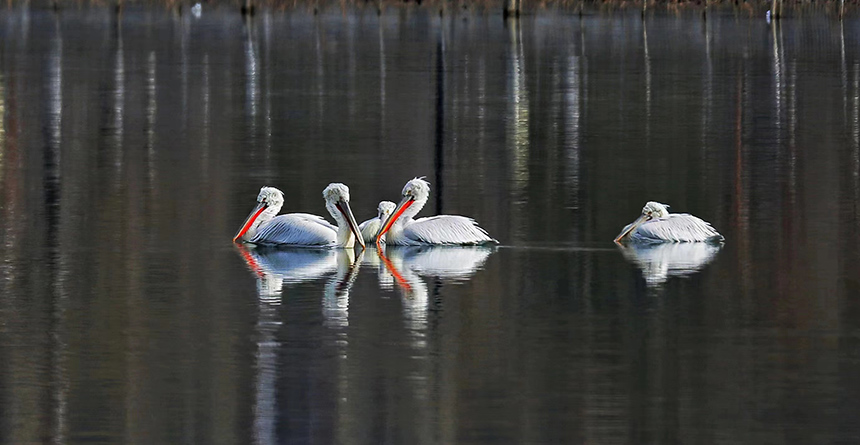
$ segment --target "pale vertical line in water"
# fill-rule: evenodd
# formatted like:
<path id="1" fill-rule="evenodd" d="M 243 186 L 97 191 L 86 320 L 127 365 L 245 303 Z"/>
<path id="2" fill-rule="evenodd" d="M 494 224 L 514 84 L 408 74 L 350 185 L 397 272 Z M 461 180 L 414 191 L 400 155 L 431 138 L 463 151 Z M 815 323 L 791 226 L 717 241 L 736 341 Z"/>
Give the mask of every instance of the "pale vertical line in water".
<path id="1" fill-rule="evenodd" d="M 277 340 L 277 332 L 281 324 L 278 319 L 279 298 L 276 304 L 270 304 L 267 298 L 260 297 L 258 303 L 258 320 L 255 326 L 257 333 L 256 370 L 256 395 L 254 403 L 254 413 L 253 432 L 255 444 L 278 444 L 275 425 L 277 416 L 276 402 L 277 398 L 277 353 L 281 345 Z"/>
<path id="2" fill-rule="evenodd" d="M 147 64 L 146 93 L 146 114 L 145 127 L 148 177 L 151 197 L 153 203 L 157 197 L 157 182 L 155 142 L 155 130 L 157 107 L 156 74 L 156 54 L 154 50 L 149 53 Z"/>
<path id="3" fill-rule="evenodd" d="M 189 38 L 190 27 L 189 22 L 191 14 L 185 14 L 178 17 L 180 48 L 180 71 L 181 91 L 182 125 L 183 135 L 187 133 L 189 115 L 188 110 L 188 85 L 189 69 L 188 65 L 189 49 Z"/>
<path id="4" fill-rule="evenodd" d="M 840 45 L 841 67 L 842 94 L 843 100 L 843 123 L 847 128 L 848 120 L 848 76 L 847 72 L 848 72 L 846 60 L 845 46 L 844 31 L 844 21 L 840 21 Z"/>
<path id="5" fill-rule="evenodd" d="M 788 86 L 787 84 L 788 94 L 788 124 L 789 164 L 789 175 L 790 201 L 793 209 L 796 202 L 797 192 L 797 148 L 796 140 L 797 118 L 797 72 L 796 63 L 792 62 L 787 68 Z"/>
<path id="6" fill-rule="evenodd" d="M 115 186 L 119 185 L 121 181 L 121 173 L 123 162 L 124 120 L 125 86 L 124 54 L 121 18 L 117 17 L 115 26 L 116 40 L 115 65 L 114 72 L 114 89 L 113 124 L 112 122 L 113 129 L 114 161 L 116 179 Z"/>
<path id="7" fill-rule="evenodd" d="M 860 198 L 860 141 L 858 141 L 857 132 L 854 128 L 857 121 L 856 99 L 853 105 L 854 117 L 852 121 L 851 129 L 849 129 L 849 113 L 848 109 L 849 95 L 848 70 L 846 57 L 844 31 L 844 21 L 840 21 L 840 44 L 841 66 L 842 93 L 843 101 L 843 119 L 844 131 L 852 134 L 852 140 L 854 167 L 853 172 L 854 190 L 854 213 L 855 221 L 860 220 L 860 206 L 857 202 Z M 855 99 L 857 94 L 856 77 L 854 87 L 855 95 Z M 857 65 L 854 66 L 856 71 Z"/>
<path id="8" fill-rule="evenodd" d="M 202 154 L 201 158 L 203 170 L 202 170 L 204 182 L 208 182 L 209 176 L 209 162 L 210 152 L 209 148 L 211 128 L 211 94 L 209 54 L 204 54 L 202 64 L 202 99 L 203 103 L 202 118 L 202 123 L 201 148 Z"/>
<path id="9" fill-rule="evenodd" d="M 336 364 L 335 378 L 336 390 L 336 402 L 335 430 L 341 434 L 349 430 L 350 422 L 349 400 L 350 388 L 349 373 L 347 368 L 349 343 L 349 308 L 350 290 L 359 273 L 364 251 L 360 252 L 356 258 L 352 249 L 342 249 L 337 252 L 337 269 L 335 275 L 330 278 L 324 288 L 322 303 L 322 313 L 324 317 L 324 324 L 334 336 L 325 339 L 333 338 L 331 345 L 336 352 L 334 360 Z M 349 442 L 350 437 L 341 437 L 335 433 L 336 443 L 344 443 Z"/>
<path id="10" fill-rule="evenodd" d="M 481 169 L 481 177 L 485 179 L 487 175 L 486 170 L 488 166 L 486 160 L 486 156 L 490 154 L 486 149 L 487 123 L 487 110 L 486 105 L 487 101 L 486 92 L 486 64 L 485 59 L 486 55 L 480 54 L 477 60 L 476 74 L 477 108 L 476 112 L 477 128 L 477 152 L 479 156 L 479 166 Z M 481 183 L 486 185 L 483 179 Z M 495 157 L 494 160 L 493 164 L 495 164 Z"/>
<path id="11" fill-rule="evenodd" d="M 853 120 L 852 124 L 853 148 L 853 152 L 854 168 L 852 173 L 854 178 L 855 198 L 860 198 L 860 62 L 855 61 L 853 65 L 853 87 L 854 91 L 853 98 Z M 860 206 L 855 201 L 855 218 L 860 219 Z"/>
<path id="12" fill-rule="evenodd" d="M 265 165 L 272 166 L 273 164 L 271 160 L 273 140 L 272 105 L 271 95 L 272 87 L 272 74 L 273 70 L 271 66 L 271 13 L 267 10 L 262 18 L 263 22 L 263 33 L 264 37 L 263 41 L 264 65 L 263 71 L 264 81 L 264 98 L 265 116 L 264 124 L 265 128 L 264 143 L 264 152 Z M 269 169 L 265 178 L 268 183 L 274 180 L 274 169 Z"/>
<path id="13" fill-rule="evenodd" d="M 771 25 L 773 45 L 773 65 L 774 87 L 774 121 L 776 136 L 776 143 L 779 144 L 782 139 L 781 131 L 783 125 L 782 120 L 783 96 L 782 92 L 783 88 L 783 77 L 782 54 L 780 47 L 781 28 L 779 20 L 775 20 Z M 781 150 L 777 149 L 777 155 Z"/>
<path id="14" fill-rule="evenodd" d="M 704 20 L 705 46 L 705 70 L 703 74 L 702 115 L 701 127 L 700 170 L 701 190 L 707 190 L 709 167 L 708 169 L 709 143 L 709 130 L 712 121 L 713 103 L 713 63 L 711 51 L 711 32 L 710 25 L 712 20 Z"/>
<path id="15" fill-rule="evenodd" d="M 508 148 L 512 150 L 511 169 L 512 205 L 513 239 L 522 238 L 523 230 L 521 218 L 522 213 L 521 209 L 526 205 L 526 190 L 529 180 L 528 162 L 529 152 L 529 118 L 528 101 L 521 30 L 519 21 L 514 20 L 507 23 L 510 30 L 510 64 L 508 73 L 510 90 L 508 99 L 509 103 L 509 114 L 507 120 L 507 126 Z"/>
<path id="16" fill-rule="evenodd" d="M 0 72 L 0 184 L 3 184 L 4 175 L 6 143 L 6 118 L 5 120 L 6 112 L 6 94 L 5 79 L 2 72 Z"/>
<path id="17" fill-rule="evenodd" d="M 572 54 L 567 57 L 567 69 L 565 81 L 564 97 L 565 109 L 564 141 L 566 166 L 565 171 L 565 182 L 567 183 L 570 202 L 574 210 L 579 209 L 580 164 L 581 91 L 582 79 L 580 73 L 580 58 Z"/>
<path id="18" fill-rule="evenodd" d="M 249 130 L 249 136 L 252 141 L 256 142 L 257 138 L 257 122 L 259 103 L 259 83 L 258 54 L 256 46 L 255 32 L 252 18 L 248 15 L 244 21 L 245 39 L 245 68 L 246 108 Z M 252 148 L 257 149 L 256 144 L 252 144 Z"/>
<path id="19" fill-rule="evenodd" d="M 48 220 L 47 242 L 52 285 L 52 301 L 51 336 L 53 342 L 51 355 L 52 401 L 54 412 L 52 434 L 52 443 L 65 443 L 67 431 L 66 423 L 68 383 L 64 368 L 66 357 L 65 346 L 60 331 L 65 311 L 65 298 L 63 286 L 64 276 L 64 259 L 60 251 L 58 230 L 60 225 L 61 185 L 61 170 L 63 87 L 63 42 L 61 24 L 55 21 L 55 36 L 52 42 L 49 57 L 48 87 L 50 107 L 49 116 L 49 136 L 45 154 L 45 192 L 46 216 Z"/>

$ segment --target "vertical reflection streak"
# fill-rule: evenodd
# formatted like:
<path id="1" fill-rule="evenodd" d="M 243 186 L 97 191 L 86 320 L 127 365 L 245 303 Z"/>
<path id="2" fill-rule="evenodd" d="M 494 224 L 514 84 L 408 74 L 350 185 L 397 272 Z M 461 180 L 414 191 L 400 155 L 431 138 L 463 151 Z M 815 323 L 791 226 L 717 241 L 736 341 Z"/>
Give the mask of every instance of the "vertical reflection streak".
<path id="1" fill-rule="evenodd" d="M 710 20 L 706 20 L 704 24 L 705 30 L 705 51 L 706 55 L 705 66 L 705 70 L 703 78 L 702 112 L 701 135 L 700 143 L 701 147 L 700 156 L 701 169 L 702 173 L 701 177 L 702 181 L 706 181 L 709 169 L 704 167 L 707 163 L 707 159 L 709 148 L 709 132 L 712 120 L 713 106 L 713 63 L 711 49 Z M 702 187 L 704 190 L 708 187 Z"/>
<path id="2" fill-rule="evenodd" d="M 853 66 L 853 117 L 852 128 L 853 150 L 853 159 L 854 163 L 852 173 L 854 181 L 854 190 L 855 200 L 860 197 L 860 62 L 855 62 Z M 860 205 L 855 204 L 855 220 L 860 221 Z"/>
<path id="3" fill-rule="evenodd" d="M 147 63 L 146 90 L 146 101 L 145 124 L 146 144 L 147 166 L 150 193 L 156 195 L 157 174 L 156 170 L 155 135 L 155 129 L 157 108 L 156 87 L 156 55 L 155 51 L 150 51 Z"/>
<path id="4" fill-rule="evenodd" d="M 116 185 L 119 185 L 123 159 L 123 146 L 125 87 L 124 52 L 121 21 L 118 18 L 115 31 L 117 40 L 116 45 L 114 76 L 114 93 L 113 120 L 112 124 L 113 130 L 114 159 L 114 163 L 116 176 Z"/>
<path id="5" fill-rule="evenodd" d="M 844 26 L 844 22 L 840 20 L 840 51 L 842 91 L 843 103 L 843 113 L 844 125 L 848 125 L 848 73 L 845 49 Z"/>
<path id="6" fill-rule="evenodd" d="M 4 184 L 4 174 L 6 159 L 5 160 L 6 142 L 6 93 L 5 80 L 1 71 L 0 73 L 0 185 Z M 0 205 L 5 205 L 5 202 L 0 202 Z"/>
<path id="7" fill-rule="evenodd" d="M 188 60 L 189 56 L 190 24 L 190 15 L 184 15 L 179 19 L 180 57 L 180 71 L 181 89 L 182 125 L 183 130 L 187 132 L 188 112 L 188 88 L 189 66 Z"/>
<path id="8" fill-rule="evenodd" d="M 788 83 L 788 128 L 789 160 L 789 180 L 790 200 L 791 208 L 794 208 L 797 200 L 797 185 L 798 185 L 796 133 L 797 125 L 797 106 L 796 87 L 797 75 L 796 66 L 792 63 L 787 71 Z"/>
<path id="9" fill-rule="evenodd" d="M 52 309 L 50 329 L 52 342 L 51 353 L 52 417 L 51 434 L 53 443 L 65 443 L 66 427 L 68 382 L 65 369 L 66 355 L 66 345 L 62 336 L 61 330 L 66 304 L 63 286 L 64 278 L 64 259 L 60 250 L 58 233 L 60 224 L 61 184 L 62 113 L 63 105 L 63 41 L 60 23 L 56 22 L 55 33 L 48 56 L 47 90 L 49 107 L 47 119 L 47 133 L 44 158 L 45 213 L 47 221 L 46 243 L 48 250 L 48 267 L 51 278 L 51 301 Z"/>
<path id="10" fill-rule="evenodd" d="M 203 103 L 202 118 L 202 125 L 201 148 L 202 154 L 201 159 L 203 168 L 202 175 L 204 182 L 208 181 L 209 175 L 210 140 L 211 126 L 211 95 L 209 55 L 205 53 L 202 63 L 202 99 Z"/>
<path id="11" fill-rule="evenodd" d="M 777 142 L 781 140 L 782 118 L 783 96 L 782 98 L 783 84 L 783 68 L 780 45 L 781 30 L 780 21 L 776 20 L 771 25 L 773 45 L 773 65 L 774 87 L 774 122 Z"/>
<path id="12" fill-rule="evenodd" d="M 282 280 L 277 279 L 271 290 L 275 291 L 275 295 L 268 293 L 261 293 L 258 302 L 259 311 L 256 326 L 257 338 L 256 367 L 257 371 L 256 386 L 256 395 L 254 403 L 254 443 L 259 444 L 278 444 L 275 426 L 276 421 L 277 381 L 277 353 L 280 349 L 280 343 L 277 339 L 276 335 L 282 323 L 279 321 L 277 309 L 280 305 L 280 295 L 282 287 Z"/>
<path id="13" fill-rule="evenodd" d="M 529 153 L 529 118 L 528 101 L 520 21 L 508 21 L 510 32 L 508 83 L 509 87 L 508 96 L 509 106 L 506 131 L 508 148 L 511 152 L 511 177 L 510 182 L 513 186 L 511 203 L 512 207 L 513 234 L 512 239 L 522 238 L 524 228 L 521 221 L 522 209 L 527 203 L 526 189 L 529 181 L 528 157 Z"/>
<path id="14" fill-rule="evenodd" d="M 245 21 L 245 63 L 246 111 L 248 120 L 250 136 L 251 140 L 256 140 L 256 131 L 259 101 L 259 82 L 258 55 L 255 40 L 253 21 L 249 16 Z"/>
<path id="15" fill-rule="evenodd" d="M 265 165 L 272 165 L 271 157 L 273 132 L 271 90 L 272 92 L 272 74 L 274 70 L 271 66 L 271 31 L 272 27 L 271 20 L 271 15 L 267 12 L 263 18 L 264 36 L 264 43 L 265 61 L 264 71 L 265 75 L 264 96 L 265 115 L 264 119 L 265 133 L 264 137 Z"/>
<path id="16" fill-rule="evenodd" d="M 570 200 L 569 207 L 574 210 L 579 209 L 580 164 L 581 91 L 580 60 L 578 56 L 571 54 L 568 59 L 565 87 L 565 142 L 564 140 L 566 175 L 565 180 L 568 189 L 566 194 Z"/>

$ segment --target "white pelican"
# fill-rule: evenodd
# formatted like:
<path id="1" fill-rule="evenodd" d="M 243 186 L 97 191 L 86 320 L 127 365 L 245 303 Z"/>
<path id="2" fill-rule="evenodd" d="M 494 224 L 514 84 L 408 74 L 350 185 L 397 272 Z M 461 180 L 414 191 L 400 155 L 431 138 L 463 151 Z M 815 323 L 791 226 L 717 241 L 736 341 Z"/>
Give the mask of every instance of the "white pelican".
<path id="1" fill-rule="evenodd" d="M 619 243 L 627 237 L 630 241 L 651 243 L 664 242 L 720 242 L 725 239 L 708 223 L 697 217 L 687 214 L 670 214 L 667 209 L 669 206 L 658 202 L 650 201 L 643 207 L 641 216 L 632 223 L 626 226 L 616 238 L 614 242 Z"/>
<path id="2" fill-rule="evenodd" d="M 327 209 L 337 223 L 336 227 L 329 223 L 319 216 L 302 213 L 295 213 L 276 216 L 284 202 L 283 192 L 273 187 L 262 187 L 257 199 L 258 203 L 245 221 L 233 240 L 263 245 L 290 245 L 324 247 L 338 247 L 351 248 L 357 240 L 361 248 L 365 246 L 349 204 L 349 190 L 346 185 L 339 183 L 331 183 L 323 191 Z"/>
<path id="3" fill-rule="evenodd" d="M 421 178 L 414 178 L 406 183 L 402 191 L 403 198 L 395 209 L 393 214 L 386 220 L 377 237 L 378 246 L 385 236 L 384 241 L 389 244 L 398 245 L 475 245 L 498 242 L 492 238 L 471 218 L 453 215 L 441 215 L 417 219 L 412 219 L 424 206 L 429 196 L 429 183 Z"/>
<path id="4" fill-rule="evenodd" d="M 365 243 L 369 243 L 374 242 L 381 226 L 388 216 L 392 214 L 396 206 L 392 201 L 381 201 L 378 206 L 378 215 L 375 217 L 361 223 L 359 227 L 362 236 Z"/>

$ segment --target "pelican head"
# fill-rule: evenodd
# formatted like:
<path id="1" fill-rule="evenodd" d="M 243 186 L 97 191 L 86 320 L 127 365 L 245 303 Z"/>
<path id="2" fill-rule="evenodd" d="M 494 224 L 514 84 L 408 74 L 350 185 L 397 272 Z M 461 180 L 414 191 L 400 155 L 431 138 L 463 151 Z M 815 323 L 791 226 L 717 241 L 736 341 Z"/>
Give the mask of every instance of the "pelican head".
<path id="1" fill-rule="evenodd" d="M 430 191 L 429 183 L 422 177 L 416 177 L 406 183 L 402 191 L 402 196 L 405 198 L 409 198 L 414 201 L 424 201 L 428 199 Z"/>
<path id="2" fill-rule="evenodd" d="M 658 219 L 668 217 L 669 214 L 668 209 L 669 205 L 668 205 L 653 201 L 649 201 L 643 208 L 640 216 L 634 222 L 629 225 L 616 237 L 615 242 L 618 242 L 638 227 L 643 224 L 653 219 Z"/>
<path id="3" fill-rule="evenodd" d="M 407 211 L 407 209 L 417 202 L 419 204 L 412 213 L 417 213 L 427 200 L 429 196 L 430 190 L 429 183 L 421 177 L 416 177 L 406 183 L 402 191 L 403 198 L 384 222 L 377 236 L 377 245 L 381 242 L 383 235 L 390 230 L 391 226 Z"/>
<path id="4" fill-rule="evenodd" d="M 390 201 L 381 201 L 378 206 L 378 216 L 379 220 L 383 222 L 393 213 L 395 208 L 396 208 L 396 204 Z"/>
<path id="5" fill-rule="evenodd" d="M 642 215 L 646 215 L 650 217 L 649 219 L 657 218 L 657 219 L 666 217 L 669 215 L 668 208 L 671 206 L 654 201 L 650 201 L 642 208 Z"/>
<path id="6" fill-rule="evenodd" d="M 339 183 L 330 183 L 323 191 L 323 195 L 327 208 L 332 216 L 338 223 L 338 242 L 345 247 L 352 247 L 354 240 L 357 240 L 361 247 L 365 248 L 364 241 L 349 204 L 350 198 L 349 189 L 345 184 Z M 345 230 L 344 223 L 349 230 Z"/>
<path id="7" fill-rule="evenodd" d="M 256 232 L 256 228 L 261 224 L 275 216 L 280 210 L 284 202 L 284 194 L 278 189 L 273 187 L 265 186 L 261 188 L 257 198 L 257 204 L 246 219 L 233 239 L 234 242 L 241 238 L 243 242 L 251 239 Z"/>

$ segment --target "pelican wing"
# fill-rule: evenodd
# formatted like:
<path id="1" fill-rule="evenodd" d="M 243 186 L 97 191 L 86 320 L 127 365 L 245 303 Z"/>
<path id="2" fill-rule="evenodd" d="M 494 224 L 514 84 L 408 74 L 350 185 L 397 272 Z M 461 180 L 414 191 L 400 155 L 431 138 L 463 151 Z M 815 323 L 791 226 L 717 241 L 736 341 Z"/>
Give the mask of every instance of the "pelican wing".
<path id="1" fill-rule="evenodd" d="M 260 229 L 250 242 L 263 245 L 293 245 L 316 246 L 328 246 L 336 243 L 336 228 L 319 216 L 300 213 L 278 215 Z"/>
<path id="2" fill-rule="evenodd" d="M 476 221 L 468 217 L 452 215 L 440 215 L 415 220 L 404 228 L 404 236 L 417 244 L 470 245 L 492 243 L 498 242 L 489 236 L 485 230 L 477 225 Z"/>
<path id="3" fill-rule="evenodd" d="M 363 222 L 359 225 L 359 229 L 363 238 L 366 243 L 370 243 L 376 241 L 376 236 L 380 228 L 382 223 L 378 216 Z"/>
<path id="4" fill-rule="evenodd" d="M 668 217 L 652 220 L 639 226 L 632 235 L 635 240 L 645 242 L 699 242 L 722 241 L 723 237 L 708 223 L 697 217 L 687 214 L 670 214 Z"/>

